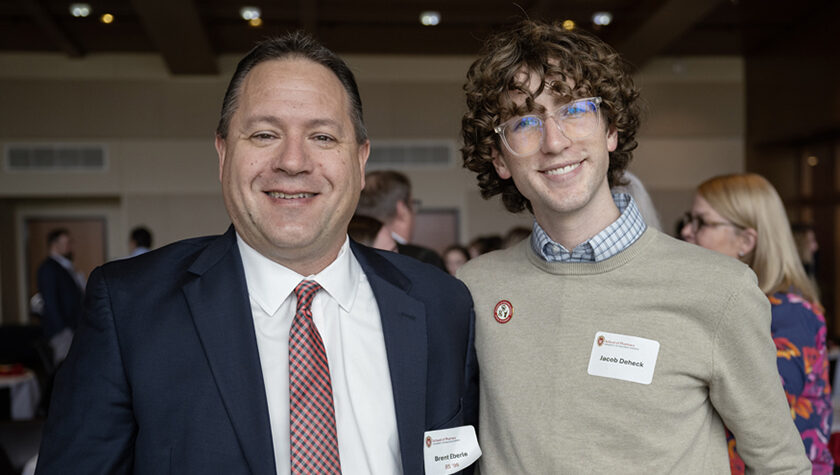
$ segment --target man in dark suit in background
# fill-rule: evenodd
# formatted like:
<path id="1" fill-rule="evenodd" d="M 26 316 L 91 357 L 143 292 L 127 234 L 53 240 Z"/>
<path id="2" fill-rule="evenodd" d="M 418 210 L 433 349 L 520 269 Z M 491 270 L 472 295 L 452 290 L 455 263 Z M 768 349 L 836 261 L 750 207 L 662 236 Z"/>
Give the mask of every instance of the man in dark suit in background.
<path id="1" fill-rule="evenodd" d="M 397 252 L 433 265 L 445 271 L 445 265 L 438 253 L 431 249 L 409 243 L 413 236 L 416 209 L 412 197 L 410 180 L 403 174 L 397 171 L 388 170 L 370 172 L 365 176 L 366 185 L 361 195 L 356 213 L 378 219 L 391 231 L 391 235 L 397 243 Z"/>
<path id="2" fill-rule="evenodd" d="M 41 322 L 45 336 L 49 341 L 53 351 L 54 361 L 59 363 L 66 356 L 75 329 L 82 313 L 84 281 L 77 273 L 73 265 L 73 242 L 69 231 L 64 228 L 57 228 L 48 233 L 47 240 L 49 255 L 38 268 L 37 275 L 38 290 L 42 298 L 43 306 L 41 313 Z"/>
<path id="3" fill-rule="evenodd" d="M 149 252 L 152 247 L 152 235 L 150 230 L 144 226 L 138 226 L 133 228 L 130 234 L 129 243 L 130 252 L 129 257 L 134 257 Z"/>
<path id="4" fill-rule="evenodd" d="M 356 82 L 346 63 L 305 34 L 296 33 L 262 42 L 240 62 L 226 93 L 216 139 L 223 195 L 233 225 L 224 235 L 185 240 L 131 259 L 109 263 L 92 272 L 83 320 L 64 367 L 60 370 L 41 449 L 38 473 L 253 473 L 423 473 L 425 432 L 472 424 L 477 408 L 472 302 L 463 284 L 411 259 L 351 243 L 345 234 L 362 188 L 369 149 Z"/>

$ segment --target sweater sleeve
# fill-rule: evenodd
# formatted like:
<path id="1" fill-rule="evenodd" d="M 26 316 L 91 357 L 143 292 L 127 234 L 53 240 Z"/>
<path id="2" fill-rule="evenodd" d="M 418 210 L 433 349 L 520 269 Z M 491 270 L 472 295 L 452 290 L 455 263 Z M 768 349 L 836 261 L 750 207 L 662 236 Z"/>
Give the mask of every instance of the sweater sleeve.
<path id="1" fill-rule="evenodd" d="M 811 464 L 806 456 L 803 444 L 790 416 L 790 411 L 780 380 L 776 364 L 776 349 L 770 333 L 770 302 L 757 286 L 755 277 L 751 270 L 747 269 L 741 279 L 732 286 L 729 296 L 723 302 L 714 338 L 712 372 L 709 390 L 711 402 L 737 441 L 738 451 L 746 464 L 746 473 L 783 473 L 788 474 L 811 473 Z"/>

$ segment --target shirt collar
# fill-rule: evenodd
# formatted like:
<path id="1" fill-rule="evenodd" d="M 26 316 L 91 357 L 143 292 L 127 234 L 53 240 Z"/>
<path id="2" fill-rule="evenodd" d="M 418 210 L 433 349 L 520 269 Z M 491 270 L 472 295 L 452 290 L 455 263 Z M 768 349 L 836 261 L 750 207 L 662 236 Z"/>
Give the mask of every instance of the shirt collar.
<path id="1" fill-rule="evenodd" d="M 628 247 L 640 237 L 646 229 L 646 225 L 634 200 L 629 194 L 621 193 L 613 193 L 612 197 L 621 215 L 612 223 L 603 230 L 588 240 L 580 244 L 570 251 L 551 239 L 541 226 L 535 220 L 531 237 L 531 246 L 534 252 L 544 260 L 548 262 L 599 262 L 607 259 L 619 253 Z"/>
<path id="2" fill-rule="evenodd" d="M 391 235 L 394 240 L 399 244 L 404 245 L 408 244 L 408 241 L 404 238 L 395 232 L 391 230 Z"/>
<path id="3" fill-rule="evenodd" d="M 62 255 L 57 253 L 52 253 L 49 255 L 61 265 L 61 266 L 70 271 L 73 272 L 75 271 L 73 263 L 69 259 Z"/>
<path id="4" fill-rule="evenodd" d="M 136 247 L 130 254 L 130 257 L 134 257 L 145 253 L 150 251 L 150 249 L 146 247 L 142 246 L 138 246 L 140 247 Z"/>
<path id="5" fill-rule="evenodd" d="M 242 259 L 249 296 L 269 315 L 274 315 L 278 309 L 293 292 L 298 283 L 305 279 L 315 280 L 347 313 L 352 308 L 362 270 L 360 265 L 351 251 L 348 238 L 346 238 L 335 260 L 319 273 L 308 276 L 304 276 L 264 256 L 247 244 L 237 233 L 237 243 Z"/>

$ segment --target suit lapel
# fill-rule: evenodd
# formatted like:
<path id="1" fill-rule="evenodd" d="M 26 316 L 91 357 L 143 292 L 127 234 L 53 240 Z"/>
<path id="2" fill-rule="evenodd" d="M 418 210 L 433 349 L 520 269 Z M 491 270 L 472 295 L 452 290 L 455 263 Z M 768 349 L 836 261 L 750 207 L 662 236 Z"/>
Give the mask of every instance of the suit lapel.
<path id="1" fill-rule="evenodd" d="M 185 284 L 183 288 L 201 343 L 241 448 L 252 474 L 276 474 L 269 418 L 262 374 L 245 278 L 232 226 L 227 233 L 212 243 L 198 258 L 189 270 L 196 277 Z"/>
<path id="2" fill-rule="evenodd" d="M 373 251 L 351 242 L 352 249 L 368 278 L 378 305 L 381 318 L 393 392 L 404 473 L 421 473 L 423 469 L 422 451 L 415 450 L 422 442 L 422 436 L 425 426 L 426 378 L 427 355 L 426 312 L 424 304 L 409 295 L 411 281 L 388 261 Z"/>

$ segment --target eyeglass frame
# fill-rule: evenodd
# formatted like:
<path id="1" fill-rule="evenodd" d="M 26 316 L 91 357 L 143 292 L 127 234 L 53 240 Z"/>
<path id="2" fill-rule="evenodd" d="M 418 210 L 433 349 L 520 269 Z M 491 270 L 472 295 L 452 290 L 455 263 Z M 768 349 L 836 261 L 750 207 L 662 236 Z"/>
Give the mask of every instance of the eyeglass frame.
<path id="1" fill-rule="evenodd" d="M 742 226 L 731 222 L 715 221 L 706 221 L 701 215 L 694 215 L 688 211 L 683 214 L 681 221 L 682 223 L 682 227 L 690 225 L 692 233 L 696 233 L 705 228 L 716 228 L 722 226 L 732 226 L 741 230 L 746 229 Z"/>
<path id="2" fill-rule="evenodd" d="M 506 128 L 516 121 L 526 117 L 536 117 L 542 124 L 542 131 L 540 143 L 540 148 L 545 141 L 545 123 L 549 118 L 553 119 L 558 129 L 565 136 L 570 140 L 579 140 L 591 136 L 597 128 L 596 126 L 588 135 L 580 137 L 570 138 L 561 124 L 565 119 L 556 119 L 557 113 L 564 109 L 568 109 L 572 105 L 584 101 L 592 101 L 595 105 L 595 110 L 599 126 L 601 122 L 600 106 L 604 100 L 599 96 L 593 97 L 589 97 L 574 99 L 557 108 L 552 113 L 544 115 L 544 118 L 537 114 L 532 114 L 518 115 L 510 118 L 493 129 L 494 133 L 500 136 L 502 142 L 507 150 L 514 155 L 518 157 L 527 156 L 539 150 L 539 147 L 533 151 L 525 153 L 521 153 L 515 152 L 509 144 L 504 132 Z"/>

